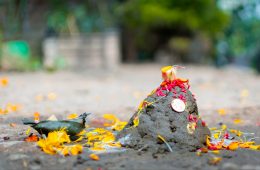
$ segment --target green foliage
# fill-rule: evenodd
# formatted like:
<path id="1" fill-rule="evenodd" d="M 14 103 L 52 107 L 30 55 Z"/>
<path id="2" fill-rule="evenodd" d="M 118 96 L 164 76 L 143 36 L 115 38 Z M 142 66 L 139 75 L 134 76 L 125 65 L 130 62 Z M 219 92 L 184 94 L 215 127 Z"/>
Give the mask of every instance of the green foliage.
<path id="1" fill-rule="evenodd" d="M 63 33 L 74 32 L 79 32 L 83 33 L 88 32 L 102 31 L 107 28 L 114 26 L 114 22 L 113 18 L 114 16 L 112 10 L 114 4 L 112 0 L 103 0 L 95 1 L 85 0 L 79 3 L 79 2 L 72 3 L 72 4 L 67 1 L 59 0 L 49 0 L 48 3 L 50 4 L 51 8 L 47 16 L 47 25 L 55 30 L 55 31 Z"/>
<path id="2" fill-rule="evenodd" d="M 173 29 L 177 28 L 187 30 L 191 32 L 199 31 L 213 36 L 220 32 L 227 25 L 228 21 L 228 15 L 226 14 L 218 8 L 214 0 L 198 0 L 194 1 L 186 0 L 132 0 L 124 3 L 120 5 L 118 9 L 118 13 L 121 18 L 122 23 L 129 27 L 134 28 L 138 28 L 146 30 L 157 29 L 157 28 L 166 27 L 170 29 L 173 28 Z"/>
<path id="3" fill-rule="evenodd" d="M 243 4 L 242 4 L 238 6 L 231 11 L 232 15 L 232 21 L 229 26 L 225 33 L 225 35 L 223 39 L 229 44 L 229 49 L 232 55 L 236 57 L 238 57 L 242 55 L 247 55 L 251 52 L 257 50 L 255 49 L 259 48 L 260 42 L 260 19 L 257 13 L 257 4 L 260 5 L 259 1 L 253 0 L 249 2 L 251 3 Z"/>

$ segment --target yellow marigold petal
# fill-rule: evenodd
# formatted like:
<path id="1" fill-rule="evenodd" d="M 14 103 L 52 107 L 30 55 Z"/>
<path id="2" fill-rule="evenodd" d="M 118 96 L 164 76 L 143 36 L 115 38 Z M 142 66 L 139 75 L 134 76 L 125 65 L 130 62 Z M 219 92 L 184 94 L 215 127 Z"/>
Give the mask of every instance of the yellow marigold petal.
<path id="1" fill-rule="evenodd" d="M 82 153 L 83 147 L 82 145 L 78 144 L 76 145 L 71 146 L 70 151 L 71 155 L 76 155 L 80 153 Z"/>
<path id="2" fill-rule="evenodd" d="M 121 121 L 123 122 L 118 122 L 113 128 L 113 130 L 120 131 L 127 125 L 127 122 L 125 122 Z"/>
<path id="3" fill-rule="evenodd" d="M 73 113 L 69 115 L 68 114 L 67 119 L 74 119 L 78 117 L 77 113 Z"/>
<path id="4" fill-rule="evenodd" d="M 239 124 L 243 123 L 243 120 L 239 119 L 234 119 L 233 122 L 235 124 Z"/>
<path id="5" fill-rule="evenodd" d="M 39 112 L 35 112 L 34 115 L 34 119 L 35 123 L 38 123 L 40 120 L 40 113 Z"/>
<path id="6" fill-rule="evenodd" d="M 214 157 L 210 159 L 209 162 L 211 165 L 215 165 L 219 163 L 222 159 L 221 157 Z"/>
<path id="7" fill-rule="evenodd" d="M 89 155 L 89 158 L 93 160 L 97 160 L 96 161 L 100 160 L 99 156 L 93 153 Z"/>
<path id="8" fill-rule="evenodd" d="M 213 136 L 216 140 L 217 139 L 219 138 L 219 134 L 221 133 L 214 133 Z"/>
<path id="9" fill-rule="evenodd" d="M 227 127 L 224 123 L 221 127 L 222 130 L 226 130 L 227 128 Z"/>
<path id="10" fill-rule="evenodd" d="M 211 146 L 210 139 L 210 137 L 208 135 L 206 138 L 206 146 Z"/>
<path id="11" fill-rule="evenodd" d="M 232 133 L 238 136 L 239 137 L 244 133 L 238 130 L 232 129 L 228 130 L 231 132 L 229 133 Z"/>
<path id="12" fill-rule="evenodd" d="M 0 85 L 4 87 L 7 86 L 9 82 L 8 78 L 4 77 L 5 78 L 1 78 L 0 82 L 2 84 Z"/>
<path id="13" fill-rule="evenodd" d="M 226 110 L 224 109 L 218 109 L 218 114 L 221 115 L 226 115 Z"/>
<path id="14" fill-rule="evenodd" d="M 133 127 L 137 127 L 139 124 L 139 117 L 135 117 L 133 121 Z"/>
<path id="15" fill-rule="evenodd" d="M 238 149 L 239 147 L 239 143 L 237 142 L 232 142 L 228 147 L 229 150 L 233 150 L 233 151 Z"/>
<path id="16" fill-rule="evenodd" d="M 260 145 L 250 145 L 249 148 L 253 150 L 260 150 Z"/>
<path id="17" fill-rule="evenodd" d="M 240 143 L 239 146 L 241 148 L 249 148 L 256 143 L 252 141 L 253 142 L 248 142 Z"/>
<path id="18" fill-rule="evenodd" d="M 138 110 L 142 110 L 143 109 L 144 101 L 143 101 L 139 104 L 138 109 Z"/>
<path id="19" fill-rule="evenodd" d="M 26 135 L 28 136 L 30 134 L 31 128 L 28 128 L 26 131 Z"/>
<path id="20" fill-rule="evenodd" d="M 121 147 L 121 143 L 119 142 L 111 142 L 113 143 L 108 143 L 109 146 L 116 147 Z"/>
<path id="21" fill-rule="evenodd" d="M 14 104 L 8 103 L 6 106 L 6 110 L 8 110 L 10 112 L 16 112 L 17 111 L 19 106 Z"/>
<path id="22" fill-rule="evenodd" d="M 90 150 L 95 151 L 102 151 L 106 149 L 102 147 L 93 147 L 91 148 L 90 149 Z"/>
<path id="23" fill-rule="evenodd" d="M 60 153 L 65 156 L 71 155 L 70 154 L 69 147 L 65 147 L 60 149 Z"/>
<path id="24" fill-rule="evenodd" d="M 213 131 L 218 129 L 216 127 L 212 127 L 211 129 L 210 127 L 210 131 Z"/>
<path id="25" fill-rule="evenodd" d="M 220 154 L 220 151 L 218 150 L 214 150 L 212 151 L 211 152 L 211 153 L 218 154 Z"/>
<path id="26" fill-rule="evenodd" d="M 103 117 L 104 118 L 112 122 L 108 123 L 104 123 L 103 125 L 107 127 L 110 126 L 112 126 L 116 124 L 118 120 L 113 114 L 104 114 Z"/>

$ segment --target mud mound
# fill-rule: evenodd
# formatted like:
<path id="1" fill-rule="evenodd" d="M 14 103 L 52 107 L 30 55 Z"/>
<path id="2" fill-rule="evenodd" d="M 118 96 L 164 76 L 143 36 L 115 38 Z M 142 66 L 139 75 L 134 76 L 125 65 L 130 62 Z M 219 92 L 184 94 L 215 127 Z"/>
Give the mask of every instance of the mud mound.
<path id="1" fill-rule="evenodd" d="M 156 152 L 163 152 L 176 149 L 182 149 L 195 150 L 202 147 L 206 140 L 206 135 L 210 136 L 210 132 L 208 128 L 199 116 L 196 101 L 192 93 L 190 92 L 188 82 L 187 80 L 176 79 L 170 80 L 164 77 L 165 81 L 140 104 L 139 108 L 122 131 L 118 134 L 117 138 L 124 146 L 136 149 L 145 150 L 152 150 Z M 162 137 L 165 141 L 163 143 Z M 169 146 L 167 148 L 166 142 Z"/>

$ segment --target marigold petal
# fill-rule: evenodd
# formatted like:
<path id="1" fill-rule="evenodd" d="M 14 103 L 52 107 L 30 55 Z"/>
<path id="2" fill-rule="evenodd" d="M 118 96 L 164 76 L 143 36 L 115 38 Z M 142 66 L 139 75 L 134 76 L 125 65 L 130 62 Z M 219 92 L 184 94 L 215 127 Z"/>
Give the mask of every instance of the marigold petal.
<path id="1" fill-rule="evenodd" d="M 93 153 L 89 155 L 89 158 L 96 161 L 100 160 L 99 156 Z"/>

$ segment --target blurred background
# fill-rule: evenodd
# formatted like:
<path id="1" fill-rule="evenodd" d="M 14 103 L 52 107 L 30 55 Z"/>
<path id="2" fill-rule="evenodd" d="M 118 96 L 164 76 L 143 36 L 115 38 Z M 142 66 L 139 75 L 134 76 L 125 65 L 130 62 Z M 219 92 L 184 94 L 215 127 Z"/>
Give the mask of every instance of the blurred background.
<path id="1" fill-rule="evenodd" d="M 160 66 L 177 64 L 186 66 L 186 70 L 179 70 L 177 76 L 190 79 L 192 90 L 196 95 L 200 110 L 209 110 L 225 108 L 239 108 L 259 106 L 260 96 L 260 78 L 257 74 L 260 70 L 260 0 L 101 0 L 0 0 L 0 82 L 7 88 L 0 88 L 0 107 L 4 107 L 9 102 L 24 105 L 21 115 L 31 115 L 36 111 L 42 114 L 67 113 L 80 113 L 86 111 L 96 113 L 119 113 L 125 119 L 130 117 L 140 102 L 154 89 L 162 82 Z M 9 84 L 5 83 L 9 80 Z"/>
<path id="2" fill-rule="evenodd" d="M 260 0 L 198 0 L 194 1 L 184 0 L 108 0 L 0 0 L 0 52 L 1 61 L 0 66 L 2 70 L 15 70 L 19 71 L 45 69 L 49 70 L 70 69 L 95 69 L 104 68 L 110 70 L 114 70 L 119 67 L 121 63 L 149 63 L 170 64 L 189 63 L 222 67 L 230 64 L 248 67 L 260 72 Z"/>

